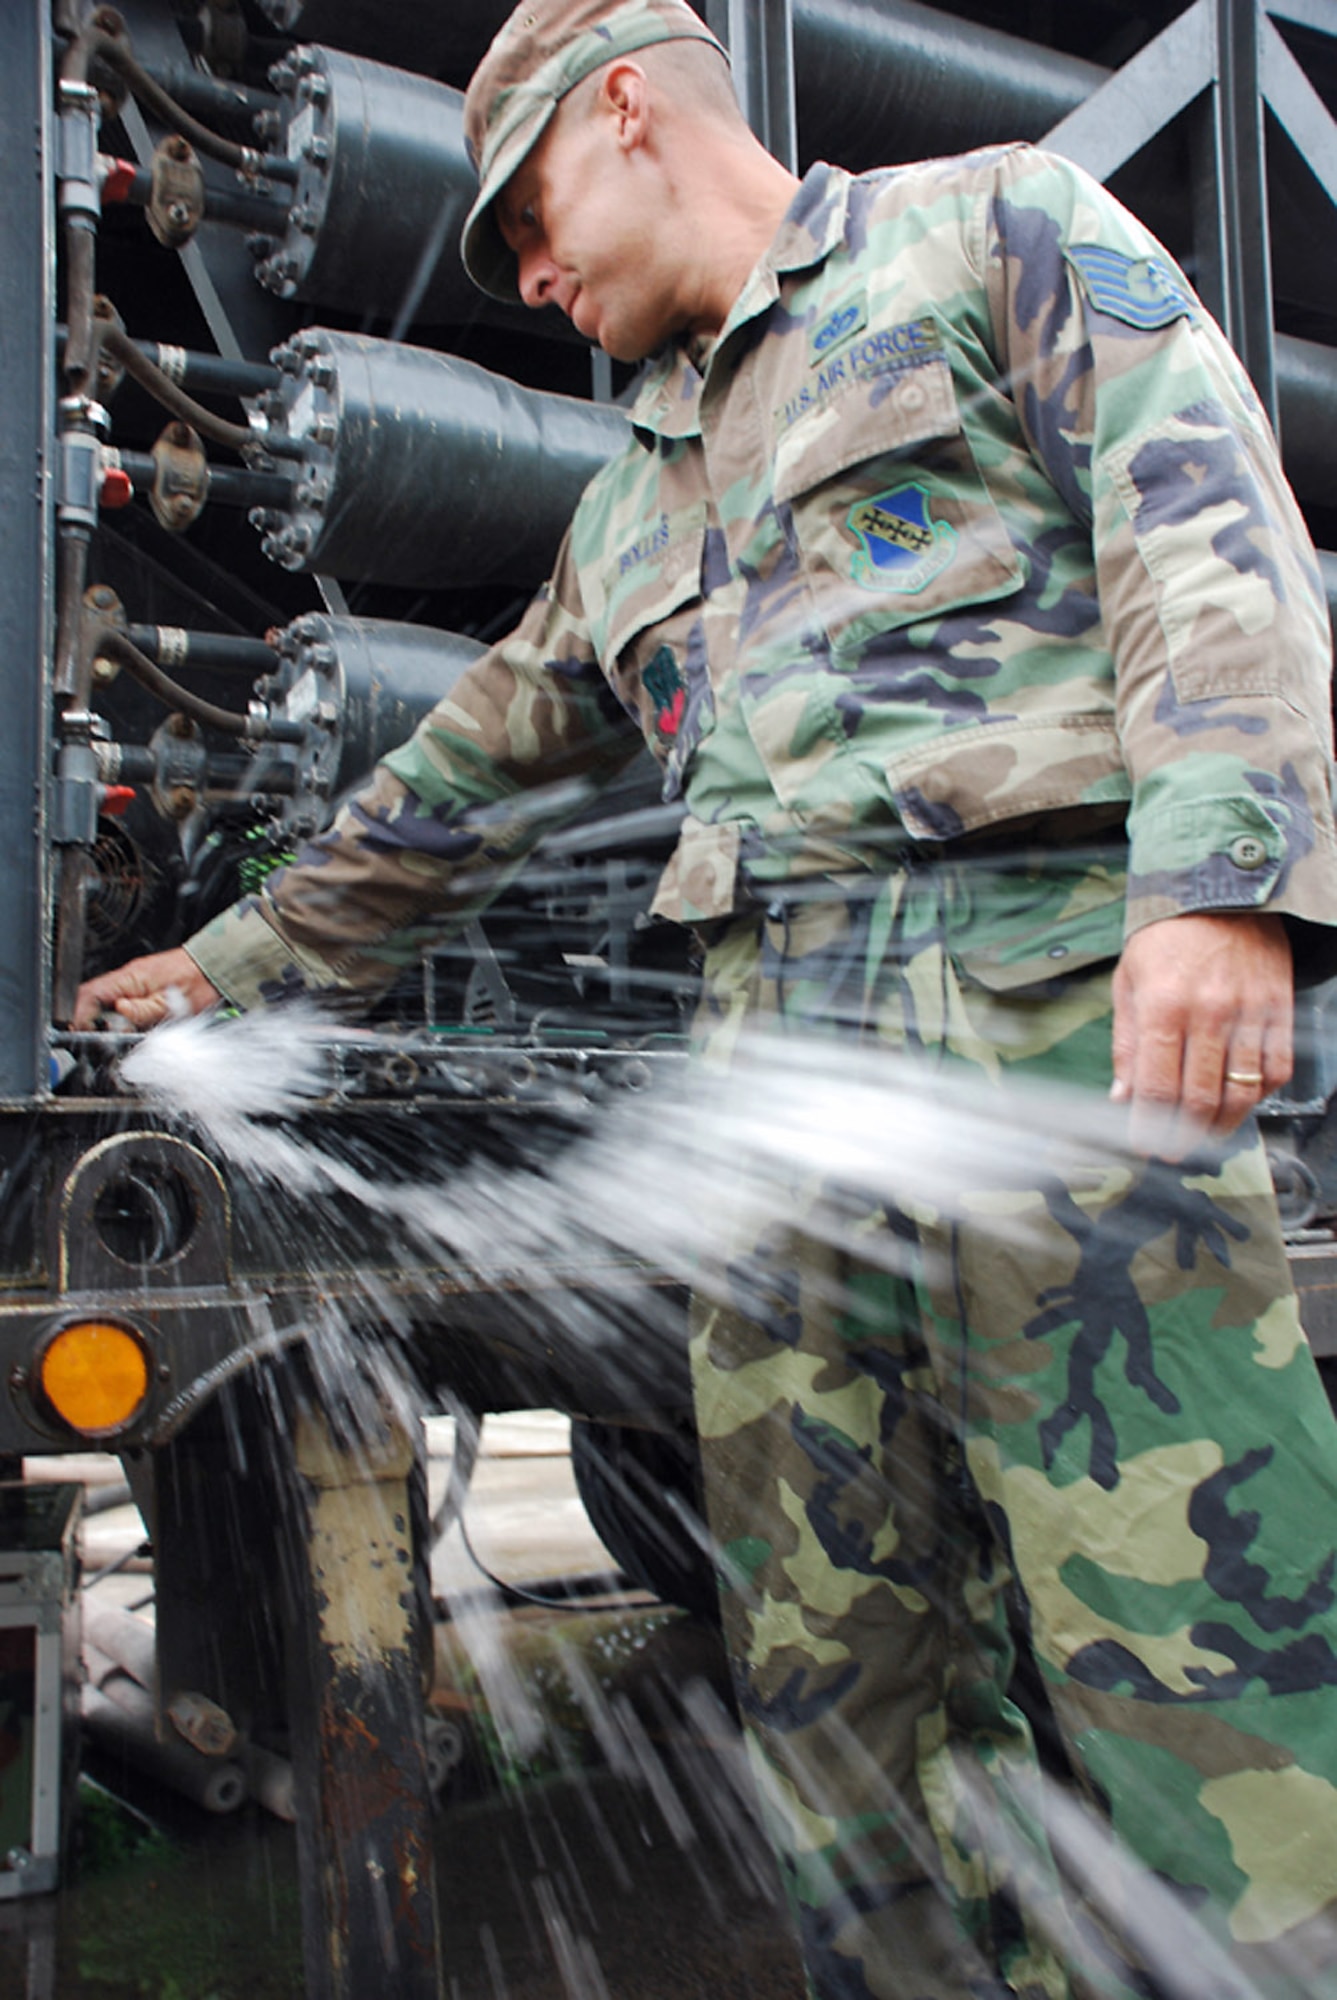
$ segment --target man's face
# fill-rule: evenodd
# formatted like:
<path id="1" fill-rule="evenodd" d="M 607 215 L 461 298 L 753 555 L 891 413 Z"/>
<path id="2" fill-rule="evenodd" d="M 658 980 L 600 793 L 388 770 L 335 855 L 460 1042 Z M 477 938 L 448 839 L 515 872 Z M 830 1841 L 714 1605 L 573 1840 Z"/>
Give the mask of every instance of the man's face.
<path id="1" fill-rule="evenodd" d="M 600 103 L 567 100 L 562 104 L 535 147 L 497 198 L 497 215 L 502 234 L 517 258 L 519 290 L 527 306 L 557 305 L 581 333 L 619 360 L 637 361 L 656 351 L 687 318 L 674 305 L 672 283 L 657 268 L 653 202 L 648 198 L 654 167 L 641 152 L 630 152 L 618 143 L 616 120 Z"/>

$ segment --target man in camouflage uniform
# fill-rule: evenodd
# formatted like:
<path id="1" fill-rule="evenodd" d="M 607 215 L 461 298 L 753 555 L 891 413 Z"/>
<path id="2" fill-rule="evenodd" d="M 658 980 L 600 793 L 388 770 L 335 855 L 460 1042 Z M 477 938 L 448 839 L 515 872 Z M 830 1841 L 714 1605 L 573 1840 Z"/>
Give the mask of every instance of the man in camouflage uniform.
<path id="1" fill-rule="evenodd" d="M 514 635 L 489 651 L 294 866 L 176 952 L 94 981 L 83 999 L 147 1026 L 176 984 L 193 1004 L 380 989 L 429 935 L 483 907 L 535 837 L 535 813 L 506 803 L 549 778 L 612 773 L 645 741 L 689 815 L 656 905 L 706 943 L 699 1043 L 710 1062 L 759 1020 L 878 1041 L 995 1084 L 1026 1075 L 1072 1080 L 1212 1130 L 1188 1157 L 1109 1160 L 1027 1191 L 981 1179 L 954 1210 L 848 1216 L 839 1252 L 795 1227 L 737 1247 L 722 1292 L 697 1304 L 693 1345 L 701 1433 L 740 1701 L 816 1995 L 884 2000 L 1143 1992 L 1137 1917 L 1154 1889 L 1188 1914 L 1166 1942 L 1182 1992 L 1337 1993 L 1337 1454 L 1289 1289 L 1265 1161 L 1246 1113 L 1289 1073 L 1291 954 L 1316 969 L 1337 910 L 1328 736 L 1329 652 L 1316 566 L 1255 395 L 1166 252 L 1100 188 L 1064 162 L 1020 146 L 856 177 L 819 164 L 799 184 L 754 143 L 726 97 L 718 50 L 683 0 L 530 0 L 502 31 L 470 87 L 465 120 L 482 181 L 464 256 L 486 290 L 557 306 L 622 360 L 658 353 L 633 405 L 633 442 L 586 490 L 549 582 Z M 1009 1699 L 1003 1591 L 1014 1585 L 1074 1772 L 1146 1876 L 1119 1917 L 1118 1871 L 1041 1802 L 1027 1728 Z M 1058 1868 L 1090 1891 L 1066 1916 L 1051 1889 Z"/>

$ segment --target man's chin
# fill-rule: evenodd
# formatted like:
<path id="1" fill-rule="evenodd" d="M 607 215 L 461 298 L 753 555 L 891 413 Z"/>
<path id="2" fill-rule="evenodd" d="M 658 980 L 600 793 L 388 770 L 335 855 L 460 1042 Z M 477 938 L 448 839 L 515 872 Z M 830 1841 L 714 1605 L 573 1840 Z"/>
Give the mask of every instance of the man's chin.
<path id="1" fill-rule="evenodd" d="M 645 335 L 638 337 L 631 332 L 601 327 L 596 337 L 596 343 L 611 359 L 626 364 L 635 364 L 644 361 L 657 351 L 662 341 L 650 343 Z"/>

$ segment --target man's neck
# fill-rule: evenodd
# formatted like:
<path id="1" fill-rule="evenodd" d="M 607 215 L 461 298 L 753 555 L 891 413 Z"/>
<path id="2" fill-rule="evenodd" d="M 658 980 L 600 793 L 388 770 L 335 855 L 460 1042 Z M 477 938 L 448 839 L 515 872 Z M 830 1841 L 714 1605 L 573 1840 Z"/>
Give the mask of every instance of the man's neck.
<path id="1" fill-rule="evenodd" d="M 799 188 L 799 180 L 756 143 L 745 148 L 729 148 L 729 158 L 703 165 L 700 214 L 706 219 L 702 234 L 705 254 L 700 265 L 699 305 L 690 318 L 686 339 L 688 346 L 703 336 L 708 342 L 718 335 L 755 266 L 771 244 Z M 730 176 L 711 181 L 713 174 Z"/>

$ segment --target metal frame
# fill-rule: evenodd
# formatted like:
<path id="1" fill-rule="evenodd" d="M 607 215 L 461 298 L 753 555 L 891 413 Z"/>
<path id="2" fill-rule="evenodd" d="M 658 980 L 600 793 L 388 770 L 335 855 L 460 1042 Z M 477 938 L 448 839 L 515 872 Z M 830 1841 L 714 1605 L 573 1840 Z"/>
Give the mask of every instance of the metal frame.
<path id="1" fill-rule="evenodd" d="M 791 171 L 797 169 L 798 139 L 794 70 L 792 0 L 707 0 L 705 12 L 708 25 L 729 52 L 735 87 L 746 119 L 762 143 Z"/>
<path id="2" fill-rule="evenodd" d="M 43 836 L 46 799 L 34 791 L 34 776 L 48 770 L 49 727 L 46 662 L 51 652 L 51 566 L 54 448 L 54 213 L 50 177 L 41 171 L 52 145 L 49 0 L 19 0 L 6 17 L 4 58 L 0 68 L 0 130 L 16 136 L 13 174 L 5 205 L 4 254 L 0 259 L 0 322 L 5 328 L 6 415 L 0 431 L 0 655 L 6 677 L 6 723 L 0 737 L 0 937 L 4 938 L 5 966 L 0 982 L 0 1101 L 31 1097 L 44 1083 L 44 1029 L 48 1014 L 47 886 Z M 32 154 L 26 164 L 17 151 L 17 135 L 30 135 Z"/>
<path id="3" fill-rule="evenodd" d="M 1106 181 L 1178 115 L 1201 101 L 1204 116 L 1194 194 L 1198 288 L 1237 350 L 1274 422 L 1278 419 L 1276 335 L 1274 330 L 1264 107 L 1272 111 L 1332 203 L 1337 204 L 1337 124 L 1275 26 L 1274 15 L 1333 36 L 1337 31 L 1333 9 L 1313 0 L 1197 0 L 1191 7 L 1046 134 L 1042 143 Z"/>

